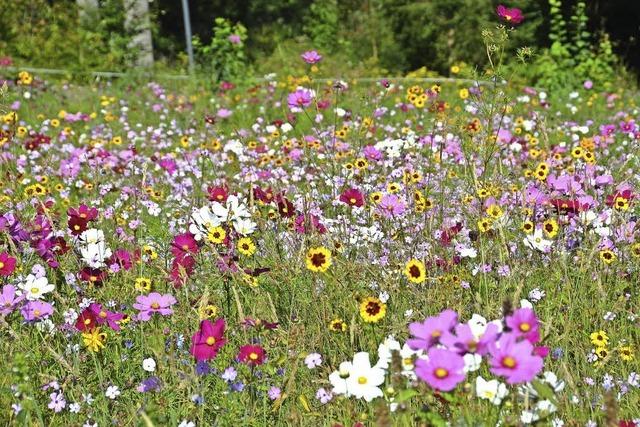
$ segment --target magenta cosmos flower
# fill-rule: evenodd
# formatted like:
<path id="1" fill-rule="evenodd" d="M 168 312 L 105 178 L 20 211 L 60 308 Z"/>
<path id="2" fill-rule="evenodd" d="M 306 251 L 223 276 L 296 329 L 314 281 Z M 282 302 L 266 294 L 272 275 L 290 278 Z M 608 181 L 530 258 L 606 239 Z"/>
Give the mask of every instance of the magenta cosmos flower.
<path id="1" fill-rule="evenodd" d="M 313 97 L 313 92 L 304 88 L 300 88 L 293 92 L 288 95 L 288 104 L 289 108 L 293 111 L 298 111 L 310 105 L 312 101 Z"/>
<path id="2" fill-rule="evenodd" d="M 344 203 L 353 206 L 360 207 L 364 205 L 364 197 L 362 193 L 358 190 L 354 188 L 349 188 L 343 192 L 340 196 L 339 200 Z"/>
<path id="3" fill-rule="evenodd" d="M 142 294 L 136 298 L 136 303 L 132 305 L 136 309 L 140 311 L 137 316 L 137 319 L 141 321 L 148 321 L 153 313 L 158 313 L 165 316 L 172 314 L 173 310 L 169 308 L 177 302 L 173 296 L 169 294 L 162 294 L 155 292 L 153 292 L 146 296 Z"/>
<path id="4" fill-rule="evenodd" d="M 14 272 L 16 264 L 16 259 L 5 252 L 0 253 L 0 275 L 5 277 L 9 276 Z"/>
<path id="5" fill-rule="evenodd" d="M 30 321 L 38 321 L 46 318 L 53 313 L 53 306 L 47 302 L 41 301 L 29 301 L 22 307 L 21 312 L 25 320 Z"/>
<path id="6" fill-rule="evenodd" d="M 220 318 L 213 323 L 208 320 L 203 320 L 200 325 L 200 329 L 191 338 L 192 343 L 190 351 L 197 361 L 209 360 L 216 357 L 220 348 L 227 342 L 223 337 L 225 327 L 225 323 L 224 319 Z"/>
<path id="7" fill-rule="evenodd" d="M 490 362 L 490 370 L 493 374 L 505 377 L 507 383 L 512 384 L 524 383 L 530 381 L 542 370 L 543 364 L 543 359 L 539 356 L 533 354 L 534 348 L 532 344 L 526 340 L 518 341 L 515 335 L 511 333 L 507 333 L 502 335 L 500 339 L 491 347 L 490 352 L 491 357 Z"/>
<path id="8" fill-rule="evenodd" d="M 397 195 L 393 194 L 388 194 L 383 196 L 378 204 L 378 209 L 382 214 L 384 216 L 388 218 L 396 217 L 401 215 L 406 211 L 406 207 L 403 201 Z"/>
<path id="9" fill-rule="evenodd" d="M 407 343 L 412 349 L 417 350 L 421 349 L 428 350 L 434 345 L 438 343 L 444 334 L 450 332 L 457 322 L 457 313 L 451 309 L 447 309 L 438 315 L 428 318 L 423 322 L 414 322 L 409 325 L 409 331 L 415 338 L 407 340 Z"/>
<path id="10" fill-rule="evenodd" d="M 264 350 L 261 346 L 251 345 L 245 345 L 240 348 L 238 356 L 238 360 L 242 362 L 252 366 L 256 366 L 261 364 L 265 361 L 266 354 Z"/>
<path id="11" fill-rule="evenodd" d="M 94 315 L 95 322 L 101 325 L 105 324 L 113 330 L 118 331 L 121 329 L 118 322 L 124 318 L 124 314 L 111 312 L 103 308 L 102 304 L 96 303 L 92 303 L 89 307 L 90 312 Z"/>
<path id="12" fill-rule="evenodd" d="M 4 316 L 10 314 L 15 308 L 25 297 L 24 295 L 16 296 L 16 288 L 12 285 L 7 285 L 2 288 L 2 292 L 0 294 L 0 315 Z"/>
<path id="13" fill-rule="evenodd" d="M 453 352 L 444 349 L 432 348 L 427 355 L 429 360 L 418 359 L 416 362 L 416 375 L 434 389 L 442 391 L 450 391 L 455 388 L 457 384 L 461 382 L 465 379 L 464 368 L 465 365 L 463 357 Z"/>
<path id="14" fill-rule="evenodd" d="M 315 50 L 305 51 L 301 56 L 302 60 L 308 64 L 315 64 L 321 61 L 323 57 Z"/>
<path id="15" fill-rule="evenodd" d="M 499 5 L 496 10 L 498 16 L 506 22 L 510 24 L 517 25 L 521 23 L 524 19 L 524 15 L 523 15 L 521 10 L 517 8 L 508 8 L 503 5 Z"/>
<path id="16" fill-rule="evenodd" d="M 517 337 L 522 337 L 534 344 L 540 341 L 539 322 L 534 312 L 531 308 L 520 308 L 511 315 L 506 318 L 506 324 Z"/>

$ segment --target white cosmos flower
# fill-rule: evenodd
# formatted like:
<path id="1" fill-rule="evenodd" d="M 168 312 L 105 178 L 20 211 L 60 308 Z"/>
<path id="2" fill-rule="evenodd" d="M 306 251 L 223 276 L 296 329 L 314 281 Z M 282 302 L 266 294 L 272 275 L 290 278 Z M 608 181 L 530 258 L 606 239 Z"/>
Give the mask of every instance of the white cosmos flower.
<path id="1" fill-rule="evenodd" d="M 44 295 L 54 290 L 55 286 L 49 283 L 47 278 L 43 276 L 43 277 L 36 278 L 33 274 L 29 274 L 18 286 L 24 293 L 28 300 L 37 300 L 41 299 Z"/>
<path id="2" fill-rule="evenodd" d="M 93 244 L 104 243 L 105 237 L 103 231 L 98 229 L 93 228 L 85 230 L 80 236 L 79 239 L 79 243 L 86 245 Z"/>
<path id="3" fill-rule="evenodd" d="M 500 382 L 495 379 L 487 381 L 479 375 L 476 379 L 476 395 L 480 398 L 489 400 L 493 404 L 497 406 L 501 403 L 504 397 L 508 394 L 508 390 L 505 384 Z"/>
<path id="4" fill-rule="evenodd" d="M 89 244 L 86 246 L 80 248 L 80 252 L 83 260 L 87 265 L 93 268 L 100 268 L 106 266 L 104 261 L 112 255 L 111 249 L 107 247 L 105 242 L 103 240 L 102 242 Z"/>
<path id="5" fill-rule="evenodd" d="M 333 372 L 329 376 L 329 380 L 333 387 L 332 393 L 336 394 L 344 394 L 348 396 L 347 391 L 347 384 L 346 379 L 350 376 L 352 368 L 352 362 L 346 361 L 340 364 L 338 370 Z"/>
<path id="6" fill-rule="evenodd" d="M 385 371 L 380 368 L 371 366 L 369 355 L 367 352 L 359 352 L 354 355 L 351 372 L 349 376 L 346 380 L 347 390 L 348 394 L 358 398 L 362 398 L 368 402 L 372 401 L 375 397 L 382 397 L 383 393 L 379 386 L 384 383 Z"/>
<path id="7" fill-rule="evenodd" d="M 256 228 L 257 224 L 250 219 L 238 219 L 233 221 L 233 226 L 236 232 L 242 235 L 248 235 L 254 232 Z"/>
<path id="8" fill-rule="evenodd" d="M 464 372 L 473 372 L 478 370 L 481 366 L 482 358 L 479 354 L 472 353 L 468 353 L 463 356 L 464 364 Z"/>
<path id="9" fill-rule="evenodd" d="M 542 229 L 536 229 L 533 233 L 527 236 L 523 241 L 526 246 L 532 249 L 535 249 L 542 252 L 547 252 L 551 246 L 553 242 L 549 240 L 543 239 L 543 233 Z"/>
<path id="10" fill-rule="evenodd" d="M 228 197 L 226 204 L 226 208 L 228 212 L 228 220 L 234 221 L 245 218 L 250 218 L 251 214 L 248 209 L 245 203 L 241 200 L 236 195 L 232 195 Z"/>
<path id="11" fill-rule="evenodd" d="M 375 366 L 382 369 L 387 369 L 392 358 L 392 350 L 400 351 L 401 347 L 400 343 L 391 335 L 390 335 L 379 345 L 378 350 L 378 355 L 379 359 Z"/>

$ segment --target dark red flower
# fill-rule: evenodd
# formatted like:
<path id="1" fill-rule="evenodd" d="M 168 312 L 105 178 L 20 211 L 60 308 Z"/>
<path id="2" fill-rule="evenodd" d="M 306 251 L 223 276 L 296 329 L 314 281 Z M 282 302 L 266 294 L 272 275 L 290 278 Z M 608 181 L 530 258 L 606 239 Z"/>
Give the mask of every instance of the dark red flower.
<path id="1" fill-rule="evenodd" d="M 0 275 L 6 277 L 12 274 L 15 269 L 16 263 L 16 258 L 12 257 L 8 253 L 4 252 L 0 254 Z"/>
<path id="2" fill-rule="evenodd" d="M 75 325 L 78 330 L 82 332 L 88 331 L 93 329 L 97 326 L 96 317 L 95 313 L 88 308 L 83 310 L 77 319 Z"/>
<path id="3" fill-rule="evenodd" d="M 238 360 L 249 365 L 254 366 L 260 365 L 264 362 L 266 355 L 265 350 L 261 346 L 253 345 L 246 345 L 239 348 Z"/>
<path id="4" fill-rule="evenodd" d="M 103 270 L 87 267 L 86 267 L 81 270 L 80 275 L 80 279 L 95 285 L 100 285 L 104 280 L 107 276 L 107 271 L 101 271 Z"/>
<path id="5" fill-rule="evenodd" d="M 95 208 L 91 208 L 83 204 L 76 209 L 72 208 L 68 209 L 67 213 L 69 217 L 77 217 L 83 219 L 86 223 L 97 219 L 98 214 L 98 210 Z"/>
<path id="6" fill-rule="evenodd" d="M 222 203 L 226 202 L 228 195 L 228 191 L 225 187 L 221 186 L 218 186 L 214 187 L 208 187 L 208 199 L 211 201 Z"/>
<path id="7" fill-rule="evenodd" d="M 358 190 L 354 188 L 349 188 L 343 192 L 340 196 L 339 200 L 344 203 L 353 206 L 360 207 L 364 205 L 364 197 L 362 193 Z"/>

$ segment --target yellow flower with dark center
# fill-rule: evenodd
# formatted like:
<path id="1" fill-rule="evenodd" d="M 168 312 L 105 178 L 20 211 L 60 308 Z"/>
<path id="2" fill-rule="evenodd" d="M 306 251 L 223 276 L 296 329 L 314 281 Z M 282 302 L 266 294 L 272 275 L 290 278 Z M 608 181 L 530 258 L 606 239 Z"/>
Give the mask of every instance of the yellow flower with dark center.
<path id="1" fill-rule="evenodd" d="M 237 248 L 240 253 L 247 256 L 250 256 L 254 254 L 256 250 L 256 247 L 251 238 L 247 237 L 246 237 L 239 239 L 237 243 Z"/>
<path id="2" fill-rule="evenodd" d="M 630 346 L 623 346 L 618 349 L 618 353 L 619 353 L 621 359 L 626 362 L 631 361 L 634 359 L 634 352 L 632 347 Z"/>
<path id="3" fill-rule="evenodd" d="M 486 209 L 486 213 L 491 217 L 495 219 L 498 219 L 503 216 L 503 210 L 498 205 L 494 204 L 492 204 Z"/>
<path id="4" fill-rule="evenodd" d="M 550 218 L 543 223 L 543 229 L 545 233 L 548 237 L 553 238 L 558 234 L 559 228 L 559 227 L 555 219 L 551 218 Z"/>
<path id="5" fill-rule="evenodd" d="M 152 285 L 151 279 L 143 277 L 140 277 L 135 279 L 135 289 L 142 292 L 147 292 L 151 291 Z"/>
<path id="6" fill-rule="evenodd" d="M 337 332 L 345 332 L 347 329 L 347 324 L 341 319 L 339 318 L 335 318 L 337 319 L 334 319 L 330 322 L 328 327 L 330 331 Z"/>
<path id="7" fill-rule="evenodd" d="M 82 337 L 84 344 L 90 351 L 94 352 L 98 352 L 105 347 L 105 343 L 107 338 L 107 333 L 101 332 L 99 327 L 90 330 L 82 333 Z"/>
<path id="8" fill-rule="evenodd" d="M 627 211 L 629 208 L 629 200 L 626 198 L 618 196 L 617 198 L 616 196 L 614 203 L 614 207 L 616 210 Z"/>
<path id="9" fill-rule="evenodd" d="M 608 249 L 606 249 L 600 251 L 599 255 L 602 261 L 606 264 L 610 264 L 614 262 L 617 258 L 616 254 L 612 251 Z"/>
<path id="10" fill-rule="evenodd" d="M 609 338 L 605 331 L 600 330 L 592 333 L 591 332 L 590 337 L 591 343 L 597 347 L 606 347 L 609 341 Z"/>
<path id="11" fill-rule="evenodd" d="M 426 279 L 426 269 L 424 263 L 416 259 L 412 259 L 407 262 L 404 269 L 404 273 L 408 280 L 413 283 L 423 283 Z"/>
<path id="12" fill-rule="evenodd" d="M 529 221 L 525 221 L 522 225 L 521 228 L 526 234 L 530 234 L 534 231 L 535 227 L 533 222 Z"/>
<path id="13" fill-rule="evenodd" d="M 382 196 L 383 196 L 381 192 L 372 192 L 369 197 L 370 201 L 374 204 L 378 204 L 382 198 Z"/>
<path id="14" fill-rule="evenodd" d="M 323 247 L 315 247 L 310 249 L 307 253 L 306 260 L 306 265 L 309 270 L 316 272 L 323 272 L 327 271 L 332 264 L 332 259 L 331 252 L 327 249 Z"/>
<path id="15" fill-rule="evenodd" d="M 595 352 L 598 357 L 598 358 L 603 359 L 607 356 L 609 352 L 608 351 L 605 347 L 599 347 L 595 349 Z"/>
<path id="16" fill-rule="evenodd" d="M 635 257 L 640 258 L 640 243 L 635 243 L 631 248 L 632 255 Z"/>
<path id="17" fill-rule="evenodd" d="M 490 218 L 481 218 L 477 223 L 479 231 L 483 233 L 488 232 L 492 227 L 492 222 Z"/>
<path id="18" fill-rule="evenodd" d="M 366 297 L 360 304 L 360 310 L 359 308 L 360 315 L 365 322 L 370 323 L 376 323 L 386 316 L 386 305 L 379 299 L 375 297 Z"/>
<path id="19" fill-rule="evenodd" d="M 459 93 L 459 97 L 464 100 L 468 98 L 469 97 L 469 93 L 468 89 L 464 88 L 462 89 L 460 89 L 458 95 Z"/>
<path id="20" fill-rule="evenodd" d="M 226 237 L 226 232 L 222 227 L 218 226 L 217 227 L 213 227 L 208 230 L 207 236 L 207 240 L 211 243 L 215 244 L 219 244 L 223 243 Z"/>
<path id="21" fill-rule="evenodd" d="M 198 313 L 201 320 L 207 319 L 210 318 L 215 318 L 218 313 L 218 307 L 212 304 L 208 304 L 206 305 L 200 306 L 198 309 Z"/>

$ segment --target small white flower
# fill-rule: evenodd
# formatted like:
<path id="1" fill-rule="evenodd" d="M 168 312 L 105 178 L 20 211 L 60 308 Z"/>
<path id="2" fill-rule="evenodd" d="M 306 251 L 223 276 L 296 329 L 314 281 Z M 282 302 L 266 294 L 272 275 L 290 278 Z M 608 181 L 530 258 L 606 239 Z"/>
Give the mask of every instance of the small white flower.
<path id="1" fill-rule="evenodd" d="M 500 405 L 504 397 L 508 394 L 508 390 L 505 384 L 500 382 L 495 379 L 487 381 L 479 375 L 476 379 L 476 394 L 479 398 L 488 400 L 494 405 Z"/>
<path id="2" fill-rule="evenodd" d="M 322 358 L 320 354 L 318 353 L 310 353 L 310 354 L 306 356 L 304 362 L 306 366 L 310 369 L 312 369 L 322 364 Z"/>
<path id="3" fill-rule="evenodd" d="M 106 396 L 112 400 L 115 400 L 121 393 L 118 387 L 118 386 L 113 385 L 115 386 L 109 386 L 106 391 L 105 394 Z"/>
<path id="4" fill-rule="evenodd" d="M 156 363 L 154 359 L 152 358 L 147 358 L 143 360 L 142 365 L 143 369 L 148 372 L 154 372 L 156 368 Z"/>
<path id="5" fill-rule="evenodd" d="M 378 297 L 382 303 L 387 303 L 390 297 L 389 293 L 385 291 L 381 291 L 383 292 L 380 292 L 379 297 Z"/>
<path id="6" fill-rule="evenodd" d="M 196 427 L 196 425 L 194 422 L 186 420 L 182 420 L 178 427 Z"/>

